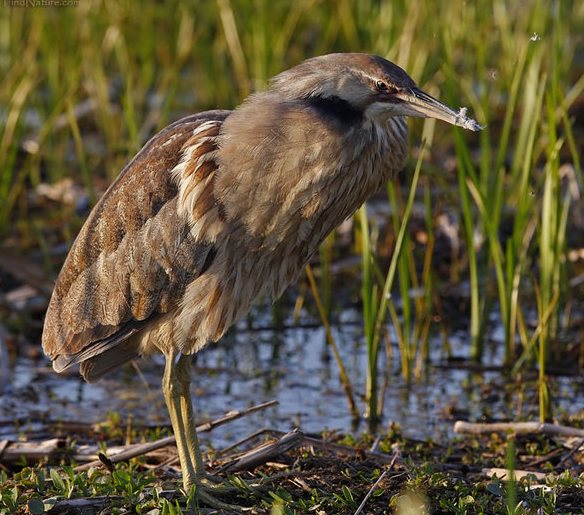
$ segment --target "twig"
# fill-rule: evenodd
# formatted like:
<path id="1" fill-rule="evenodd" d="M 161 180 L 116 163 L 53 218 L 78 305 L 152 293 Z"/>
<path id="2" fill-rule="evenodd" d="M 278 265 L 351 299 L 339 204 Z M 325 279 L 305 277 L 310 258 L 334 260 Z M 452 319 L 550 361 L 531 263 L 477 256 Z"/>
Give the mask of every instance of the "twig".
<path id="1" fill-rule="evenodd" d="M 309 445 L 332 452 L 338 455 L 364 455 L 367 457 L 374 458 L 380 461 L 392 463 L 397 459 L 395 455 L 391 456 L 383 453 L 357 449 L 343 445 L 330 442 L 327 442 L 311 437 L 304 436 L 302 441 L 303 445 Z"/>
<path id="2" fill-rule="evenodd" d="M 382 438 L 382 434 L 378 434 L 375 440 L 370 449 L 371 452 L 377 452 L 378 449 Z"/>
<path id="3" fill-rule="evenodd" d="M 393 464 L 397 458 L 383 453 L 358 449 L 339 444 L 328 442 L 315 438 L 307 436 L 298 430 L 294 431 L 299 435 L 295 447 L 309 447 L 316 448 L 330 452 L 336 455 L 365 456 L 380 461 Z M 266 434 L 270 435 L 274 438 L 282 439 L 292 433 L 287 433 L 277 430 L 264 429 L 260 431 L 255 432 L 236 443 L 220 451 L 219 454 L 225 454 L 229 450 L 253 438 Z M 235 458 L 231 456 L 228 463 L 231 463 Z M 238 459 L 245 454 L 245 452 L 237 456 Z M 257 448 L 262 448 L 267 444 L 262 444 Z M 226 464 L 219 469 L 224 471 Z"/>
<path id="4" fill-rule="evenodd" d="M 245 443 L 249 441 L 264 435 L 267 434 L 273 434 L 272 430 L 265 428 L 254 432 L 246 436 L 240 440 L 234 443 L 215 452 L 215 456 L 222 456 L 227 454 L 233 449 L 240 447 Z"/>
<path id="5" fill-rule="evenodd" d="M 558 448 L 544 455 L 539 456 L 525 464 L 525 468 L 530 469 L 534 468 L 542 463 L 546 463 L 550 462 L 557 457 L 564 453 L 564 448 Z"/>
<path id="6" fill-rule="evenodd" d="M 204 423 L 197 427 L 197 432 L 207 432 L 218 426 L 222 425 L 231 421 L 268 408 L 278 404 L 278 400 L 271 400 L 246 409 L 241 411 L 234 410 L 230 412 L 218 419 Z"/>
<path id="7" fill-rule="evenodd" d="M 303 439 L 303 434 L 296 429 L 286 434 L 276 441 L 263 444 L 256 448 L 237 458 L 230 461 L 219 468 L 216 473 L 241 471 L 254 468 L 269 461 L 275 457 L 286 452 L 291 449 L 299 446 Z"/>
<path id="8" fill-rule="evenodd" d="M 0 443 L 0 459 L 2 455 L 2 454 L 7 446 L 8 446 L 9 442 L 8 440 L 1 440 Z M 5 466 L 0 462 L 0 469 L 4 470 L 6 473 L 8 470 L 9 469 Z"/>
<path id="9" fill-rule="evenodd" d="M 13 463 L 24 457 L 28 461 L 37 461 L 45 458 L 64 446 L 64 441 L 59 438 L 53 438 L 42 442 L 11 442 L 7 440 L 3 440 L 0 444 L 0 460 L 4 463 Z"/>
<path id="10" fill-rule="evenodd" d="M 548 423 L 530 422 L 487 423 L 474 423 L 463 421 L 457 421 L 454 425 L 453 429 L 455 433 L 473 434 L 479 434 L 497 432 L 511 432 L 517 435 L 535 435 L 558 436 L 567 436 L 584 437 L 584 430 L 567 426 L 557 425 Z"/>
<path id="11" fill-rule="evenodd" d="M 581 438 L 566 455 L 563 456 L 558 464 L 558 467 L 562 465 L 576 453 L 584 444 L 584 438 Z"/>
<path id="12" fill-rule="evenodd" d="M 510 470 L 506 469 L 493 467 L 495 468 L 484 468 L 481 472 L 488 477 L 492 477 L 494 475 L 503 481 L 509 481 L 511 478 Z M 538 481 L 542 481 L 546 479 L 547 474 L 545 473 L 526 470 L 513 470 L 513 480 L 516 481 L 520 480 L 522 478 L 531 476 L 535 477 Z"/>
<path id="13" fill-rule="evenodd" d="M 359 515 L 362 511 L 364 509 L 365 505 L 369 498 L 373 493 L 379 484 L 388 473 L 391 469 L 397 458 L 399 453 L 395 452 L 393 456 L 392 460 L 388 466 L 380 476 L 378 479 L 370 489 L 354 514 L 355 515 Z"/>
<path id="14" fill-rule="evenodd" d="M 115 463 L 133 458 L 175 443 L 174 435 L 153 442 L 149 442 L 142 444 L 137 444 L 130 446 L 125 450 L 114 455 L 108 457 L 112 463 Z M 265 409 L 278 403 L 275 399 L 241 411 L 233 411 L 218 419 L 197 426 L 197 432 L 206 432 L 218 426 L 234 420 L 248 415 L 253 412 Z M 73 471 L 81 471 L 93 467 L 101 465 L 102 461 L 96 460 L 76 467 Z"/>
<path id="15" fill-rule="evenodd" d="M 55 500 L 56 498 L 51 499 L 54 503 L 51 508 L 51 512 L 60 513 L 92 513 L 101 512 L 102 510 L 123 499 L 121 496 L 107 495 L 102 496 L 97 496 L 89 498 L 81 498 L 73 499 Z"/>

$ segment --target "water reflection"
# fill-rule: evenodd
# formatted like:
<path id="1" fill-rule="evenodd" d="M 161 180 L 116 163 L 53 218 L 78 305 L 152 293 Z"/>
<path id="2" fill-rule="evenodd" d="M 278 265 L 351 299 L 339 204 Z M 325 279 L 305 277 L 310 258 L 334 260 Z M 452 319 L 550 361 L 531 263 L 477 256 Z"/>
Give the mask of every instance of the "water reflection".
<path id="1" fill-rule="evenodd" d="M 338 374 L 337 366 L 326 343 L 324 329 L 318 326 L 288 327 L 276 332 L 272 330 L 246 330 L 243 323 L 219 344 L 211 346 L 197 356 L 193 381 L 197 413 L 200 418 L 213 419 L 230 410 L 241 410 L 264 401 L 276 399 L 279 405 L 214 429 L 208 439 L 216 447 L 227 445 L 254 431 L 266 427 L 287 431 L 299 425 L 306 433 L 319 433 L 324 429 L 347 431 L 365 431 L 366 425 L 354 427 Z M 137 362 L 139 374 L 131 365 L 119 370 L 93 385 L 86 384 L 76 373 L 59 378 L 49 367 L 48 360 L 36 363 L 22 357 L 16 364 L 10 386 L 0 398 L 0 438 L 16 438 L 23 427 L 35 428 L 35 422 L 45 418 L 94 422 L 103 421 L 110 411 L 118 412 L 122 420 L 131 414 L 136 424 L 169 424 L 160 384 L 164 364 L 161 356 Z M 410 385 L 404 384 L 396 363 L 381 363 L 382 370 L 388 370 L 389 380 L 384 399 L 383 429 L 390 422 L 398 423 L 407 437 L 422 439 L 450 437 L 454 418 L 478 420 L 486 413 L 495 418 L 514 417 L 521 402 L 523 411 L 536 408 L 535 387 L 519 400 L 516 394 L 505 395 L 505 378 L 498 372 L 475 373 L 464 369 L 427 367 L 422 378 Z M 359 405 L 364 409 L 363 400 L 366 364 L 366 352 L 358 313 L 343 313 L 343 325 L 332 328 Z M 581 379 L 559 377 L 556 381 L 556 404 L 569 413 L 584 410 Z M 468 352 L 464 333 L 449 336 L 450 351 L 455 355 L 467 356 Z M 431 345 L 431 364 L 445 359 L 444 347 L 438 335 Z M 485 364 L 497 364 L 502 361 L 496 347 L 486 358 Z M 500 386 L 494 394 L 486 395 L 487 384 Z M 17 427 L 8 422 L 15 419 L 22 421 Z M 255 326 L 263 327 L 261 318 Z"/>

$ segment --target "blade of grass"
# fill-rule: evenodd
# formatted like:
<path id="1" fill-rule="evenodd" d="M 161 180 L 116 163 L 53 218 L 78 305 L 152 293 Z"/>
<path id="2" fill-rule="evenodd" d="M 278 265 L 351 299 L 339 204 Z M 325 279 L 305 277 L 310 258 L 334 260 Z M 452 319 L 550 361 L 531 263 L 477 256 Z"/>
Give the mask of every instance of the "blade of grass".
<path id="1" fill-rule="evenodd" d="M 352 417 L 356 420 L 360 418 L 358 410 L 355 403 L 352 391 L 352 387 L 347 375 L 336 343 L 331 331 L 324 307 L 321 301 L 317 286 L 310 265 L 307 265 L 305 269 L 310 285 L 325 332 L 328 343 L 330 344 L 339 368 L 339 372 L 342 385 L 346 395 Z"/>
<path id="2" fill-rule="evenodd" d="M 426 145 L 424 140 L 421 148 L 414 172 L 407 202 L 405 207 L 400 229 L 396 239 L 395 246 L 378 305 L 373 303 L 378 296 L 371 286 L 368 290 L 372 298 L 366 302 L 371 302 L 365 324 L 371 324 L 367 333 L 366 331 L 367 341 L 368 369 L 368 374 L 366 396 L 366 413 L 368 417 L 378 416 L 377 393 L 378 386 L 376 381 L 377 377 L 379 349 L 381 330 L 389 303 L 391 290 L 397 269 L 399 256 L 402 250 L 409 219 L 413 205 Z M 364 265 L 371 260 L 370 254 L 364 254 Z M 374 316 L 372 307 L 376 307 Z"/>
<path id="3" fill-rule="evenodd" d="M 455 146 L 459 164 L 457 171 L 465 237 L 467 246 L 470 286 L 470 306 L 471 311 L 470 326 L 470 335 L 471 345 L 470 356 L 472 360 L 480 360 L 483 353 L 483 343 L 482 339 L 483 329 L 481 321 L 485 319 L 481 315 L 482 311 L 481 288 L 480 283 L 478 258 L 474 241 L 474 219 L 467 185 L 471 179 L 467 180 L 469 175 L 468 171 L 473 169 L 468 154 L 468 148 L 463 140 L 459 130 L 455 128 Z"/>

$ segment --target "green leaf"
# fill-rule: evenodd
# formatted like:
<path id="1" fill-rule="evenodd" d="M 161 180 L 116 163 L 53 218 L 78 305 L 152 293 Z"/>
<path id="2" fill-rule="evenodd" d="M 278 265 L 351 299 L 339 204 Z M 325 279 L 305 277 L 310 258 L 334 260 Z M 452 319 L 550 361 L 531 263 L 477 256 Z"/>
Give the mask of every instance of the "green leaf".
<path id="1" fill-rule="evenodd" d="M 500 483 L 496 482 L 491 482 L 487 484 L 487 491 L 493 494 L 498 496 L 502 496 L 503 494 Z"/>
<path id="2" fill-rule="evenodd" d="M 45 506 L 43 502 L 39 499 L 30 499 L 27 504 L 27 510 L 33 515 L 39 515 L 44 513 L 45 511 Z"/>
<path id="3" fill-rule="evenodd" d="M 354 507 L 356 504 L 353 497 L 351 492 L 347 486 L 343 485 L 342 488 L 343 494 L 349 506 Z"/>
<path id="4" fill-rule="evenodd" d="M 122 469 L 116 469 L 113 473 L 113 475 L 116 479 L 118 481 L 121 483 L 127 483 L 131 482 L 131 476 L 126 470 Z"/>
<path id="5" fill-rule="evenodd" d="M 45 512 L 49 511 L 54 507 L 58 500 L 58 497 L 52 496 L 54 497 L 50 497 L 43 500 L 44 510 Z"/>
<path id="6" fill-rule="evenodd" d="M 53 483 L 53 485 L 58 491 L 62 492 L 66 492 L 66 487 L 64 482 L 62 478 L 58 472 L 54 469 L 50 469 L 50 476 Z"/>

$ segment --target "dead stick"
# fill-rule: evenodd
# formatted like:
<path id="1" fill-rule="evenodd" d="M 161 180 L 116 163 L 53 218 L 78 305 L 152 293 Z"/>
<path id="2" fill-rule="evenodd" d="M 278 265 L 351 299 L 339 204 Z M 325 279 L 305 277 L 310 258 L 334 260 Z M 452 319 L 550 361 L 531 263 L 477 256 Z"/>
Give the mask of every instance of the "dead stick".
<path id="1" fill-rule="evenodd" d="M 0 441 L 0 460 L 5 463 L 13 463 L 24 457 L 28 461 L 37 461 L 47 457 L 61 448 L 63 443 L 62 439 L 55 438 L 39 442 L 11 442 L 7 440 Z"/>
<path id="2" fill-rule="evenodd" d="M 223 456 L 227 454 L 234 449 L 238 448 L 249 441 L 264 435 L 266 434 L 273 435 L 272 430 L 264 428 L 265 429 L 258 430 L 248 435 L 236 442 L 230 445 L 219 450 L 214 453 L 216 457 Z M 245 451 L 241 451 L 240 454 L 244 454 Z M 280 433 L 279 437 L 284 434 L 285 433 Z M 232 459 L 236 455 L 231 455 Z"/>
<path id="3" fill-rule="evenodd" d="M 149 442 L 142 444 L 136 444 L 128 447 L 127 449 L 109 457 L 110 461 L 114 463 L 127 460 L 175 443 L 174 435 L 153 442 Z M 273 400 L 249 408 L 242 411 L 232 411 L 220 418 L 197 426 L 197 432 L 204 432 L 209 431 L 213 428 L 250 414 L 256 411 L 262 410 L 277 404 L 279 401 Z M 96 460 L 79 466 L 74 469 L 76 473 L 93 467 L 102 465 L 102 461 Z"/>
<path id="4" fill-rule="evenodd" d="M 197 427 L 197 433 L 210 431 L 217 426 L 222 425 L 236 419 L 244 417 L 257 411 L 260 411 L 276 405 L 280 402 L 276 400 L 272 400 L 246 409 L 242 411 L 232 411 L 220 418 L 212 421 L 206 422 Z"/>
<path id="5" fill-rule="evenodd" d="M 343 445 L 335 443 L 323 441 L 316 438 L 304 436 L 302 443 L 305 445 L 309 445 L 332 452 L 338 455 L 358 455 L 363 454 L 368 457 L 374 458 L 380 461 L 392 463 L 393 464 L 396 459 L 395 454 L 393 456 L 378 452 L 357 449 Z M 397 461 L 401 464 L 402 460 L 401 459 Z"/>
<path id="6" fill-rule="evenodd" d="M 568 453 L 562 457 L 557 466 L 561 466 L 577 452 L 584 444 L 584 438 L 583 438 L 578 441 Z"/>
<path id="7" fill-rule="evenodd" d="M 496 432 L 510 432 L 519 435 L 535 435 L 558 436 L 567 436 L 584 437 L 584 430 L 571 427 L 552 424 L 548 423 L 530 422 L 489 423 L 474 423 L 463 421 L 457 421 L 454 425 L 453 429 L 455 433 L 473 434 L 480 434 Z"/>
<path id="8" fill-rule="evenodd" d="M 383 479 L 386 476 L 393 466 L 398 456 L 398 451 L 396 451 L 393 456 L 392 460 L 388 466 L 380 476 L 375 483 L 369 490 L 365 497 L 354 514 L 354 515 L 358 515 L 362 512 L 364 508 L 366 503 L 377 487 Z"/>
<path id="9" fill-rule="evenodd" d="M 348 455 L 355 456 L 364 454 L 365 456 L 376 459 L 380 461 L 388 463 L 392 462 L 396 459 L 394 456 L 385 454 L 380 452 L 358 449 L 335 443 L 325 441 L 312 437 L 307 436 L 300 432 L 302 439 L 297 447 L 308 446 L 313 447 L 330 452 L 337 455 Z M 255 437 L 267 434 L 275 438 L 281 438 L 286 434 L 282 431 L 273 429 L 264 429 L 258 431 L 236 443 L 220 451 L 219 454 L 223 455 L 235 446 L 239 446 L 243 443 Z M 402 464 L 403 460 L 399 459 L 399 463 Z"/>
<path id="10" fill-rule="evenodd" d="M 299 430 L 293 430 L 280 438 L 279 440 L 264 444 L 229 462 L 219 468 L 217 473 L 221 473 L 226 471 L 230 472 L 253 469 L 259 465 L 265 463 L 275 457 L 286 452 L 291 449 L 297 447 L 301 444 L 304 435 Z"/>

